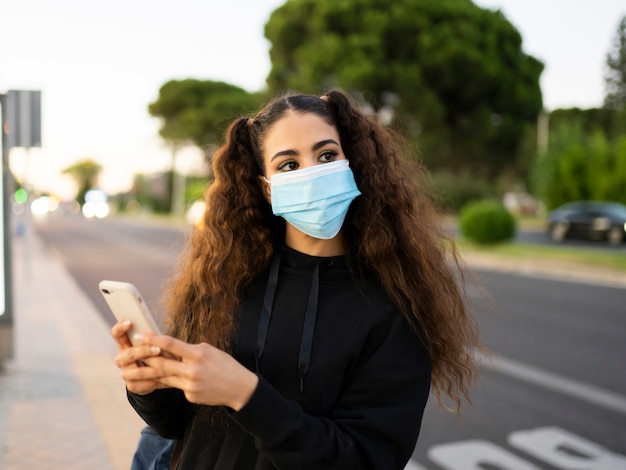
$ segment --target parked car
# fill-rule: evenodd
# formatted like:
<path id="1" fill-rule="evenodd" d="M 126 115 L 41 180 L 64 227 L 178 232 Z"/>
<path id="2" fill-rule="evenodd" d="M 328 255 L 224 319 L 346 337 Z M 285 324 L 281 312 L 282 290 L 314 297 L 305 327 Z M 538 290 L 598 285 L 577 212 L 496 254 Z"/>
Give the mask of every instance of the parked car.
<path id="1" fill-rule="evenodd" d="M 567 238 L 574 238 L 592 240 L 603 240 L 615 245 L 621 244 L 626 238 L 626 205 L 620 203 L 608 201 L 575 201 L 563 205 L 550 212 L 548 216 L 548 234 L 555 242 L 561 242 Z"/>

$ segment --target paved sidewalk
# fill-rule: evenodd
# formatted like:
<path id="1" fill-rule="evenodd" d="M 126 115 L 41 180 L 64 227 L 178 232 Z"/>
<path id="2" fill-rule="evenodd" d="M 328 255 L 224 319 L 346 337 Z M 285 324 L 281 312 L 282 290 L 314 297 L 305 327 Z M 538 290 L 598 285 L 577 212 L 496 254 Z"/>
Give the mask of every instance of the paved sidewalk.
<path id="1" fill-rule="evenodd" d="M 124 385 L 113 362 L 116 351 L 108 326 L 59 260 L 44 248 L 37 236 L 26 238 L 13 237 L 14 357 L 4 362 L 0 377 L 0 470 L 55 469 L 128 470 L 143 423 L 127 402 Z"/>

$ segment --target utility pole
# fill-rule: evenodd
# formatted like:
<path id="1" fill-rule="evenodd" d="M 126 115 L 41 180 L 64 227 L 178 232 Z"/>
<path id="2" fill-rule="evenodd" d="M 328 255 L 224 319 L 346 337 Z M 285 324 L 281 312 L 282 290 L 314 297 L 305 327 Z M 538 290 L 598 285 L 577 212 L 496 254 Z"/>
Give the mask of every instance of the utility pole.
<path id="1" fill-rule="evenodd" d="M 544 155 L 548 152 L 549 138 L 549 116 L 548 112 L 543 108 L 538 115 L 537 126 L 537 150 L 539 155 Z"/>
<path id="2" fill-rule="evenodd" d="M 179 144 L 175 141 L 172 145 L 171 168 L 172 175 L 171 196 L 171 206 L 170 210 L 171 214 L 178 216 L 182 215 L 184 210 L 184 201 L 185 195 L 186 177 L 181 172 L 177 171 L 177 155 L 179 148 Z"/>

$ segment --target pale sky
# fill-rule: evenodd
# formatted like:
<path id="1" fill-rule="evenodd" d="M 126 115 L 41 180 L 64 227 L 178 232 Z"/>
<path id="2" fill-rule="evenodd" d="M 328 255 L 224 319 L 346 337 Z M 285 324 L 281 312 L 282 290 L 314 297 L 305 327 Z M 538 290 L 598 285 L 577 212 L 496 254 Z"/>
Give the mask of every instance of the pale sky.
<path id="1" fill-rule="evenodd" d="M 25 177 L 35 189 L 55 192 L 63 197 L 72 197 L 74 189 L 70 179 L 58 177 L 60 170 L 84 158 L 95 159 L 105 168 L 100 182 L 103 189 L 113 192 L 127 189 L 135 172 L 149 172 L 167 169 L 171 154 L 158 135 L 159 121 L 148 114 L 146 106 L 157 98 L 160 86 L 170 79 L 191 78 L 226 81 L 251 91 L 262 89 L 270 69 L 269 46 L 263 35 L 264 25 L 274 9 L 283 4 L 285 0 L 230 0 L 226 2 L 202 0 L 110 0 L 103 2 L 77 0 L 0 0 L 0 94 L 12 90 L 42 90 L 42 149 L 13 149 L 10 162 L 18 177 Z M 500 9 L 523 36 L 523 50 L 546 64 L 541 80 L 544 103 L 548 110 L 564 107 L 600 107 L 604 96 L 605 60 L 621 17 L 626 15 L 626 0 L 474 0 L 482 8 Z M 190 169 L 198 160 L 198 152 L 190 150 L 181 156 L 181 169 Z"/>

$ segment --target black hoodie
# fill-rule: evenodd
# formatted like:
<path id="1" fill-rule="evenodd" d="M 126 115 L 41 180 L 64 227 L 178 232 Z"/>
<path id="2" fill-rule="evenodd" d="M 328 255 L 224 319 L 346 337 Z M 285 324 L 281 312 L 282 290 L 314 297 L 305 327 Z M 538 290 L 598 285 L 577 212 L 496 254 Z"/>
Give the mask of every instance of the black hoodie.
<path id="1" fill-rule="evenodd" d="M 129 401 L 142 418 L 162 436 L 184 441 L 179 469 L 250 470 L 279 469 L 287 470 L 306 469 L 403 469 L 411 456 L 418 437 L 424 408 L 429 394 L 431 367 L 427 351 L 378 283 L 370 279 L 353 280 L 342 257 L 319 258 L 285 249 L 273 275 L 271 269 L 250 285 L 245 294 L 240 311 L 238 334 L 233 352 L 234 357 L 259 376 L 259 383 L 249 402 L 238 412 L 229 411 L 226 420 L 211 421 L 211 415 L 198 406 L 190 405 L 178 389 L 159 390 L 143 397 L 129 393 Z"/>

